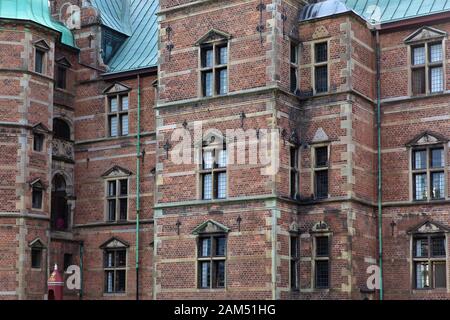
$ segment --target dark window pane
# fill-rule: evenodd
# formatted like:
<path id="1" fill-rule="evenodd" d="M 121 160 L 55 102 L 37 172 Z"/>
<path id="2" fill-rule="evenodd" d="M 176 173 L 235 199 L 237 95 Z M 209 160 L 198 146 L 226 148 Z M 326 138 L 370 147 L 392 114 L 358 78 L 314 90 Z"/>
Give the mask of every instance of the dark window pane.
<path id="1" fill-rule="evenodd" d="M 225 286 L 225 261 L 214 261 L 214 278 L 215 282 L 213 286 L 215 288 L 224 288 Z"/>
<path id="2" fill-rule="evenodd" d="M 39 73 L 43 73 L 43 68 L 44 62 L 45 52 L 44 52 L 40 50 L 36 50 L 36 55 L 35 68 L 35 72 Z"/>
<path id="3" fill-rule="evenodd" d="M 114 291 L 114 271 L 106 271 L 105 274 L 105 292 L 108 293 L 113 293 Z"/>
<path id="4" fill-rule="evenodd" d="M 118 267 L 125 267 L 126 265 L 126 250 L 119 250 L 115 252 L 116 258 L 116 262 L 115 266 Z"/>
<path id="5" fill-rule="evenodd" d="M 290 194 L 291 198 L 294 198 L 296 196 L 297 192 L 298 179 L 297 181 L 298 174 L 296 171 L 292 170 L 291 169 L 290 180 Z"/>
<path id="6" fill-rule="evenodd" d="M 119 219 L 122 220 L 126 220 L 127 218 L 127 213 L 128 203 L 127 199 L 120 199 L 119 202 L 120 208 Z"/>
<path id="7" fill-rule="evenodd" d="M 211 263 L 209 262 L 200 262 L 199 265 L 199 284 L 200 288 L 209 288 L 211 284 L 210 280 L 211 276 L 211 272 L 210 267 L 211 269 Z"/>
<path id="8" fill-rule="evenodd" d="M 56 82 L 57 88 L 64 89 L 66 89 L 66 68 L 61 66 L 58 66 L 57 69 L 57 77 Z"/>
<path id="9" fill-rule="evenodd" d="M 126 271 L 124 270 L 120 270 L 116 271 L 116 285 L 115 292 L 122 293 L 120 292 L 125 292 L 126 286 Z"/>
<path id="10" fill-rule="evenodd" d="M 116 200 L 114 199 L 110 199 L 112 200 L 108 200 L 108 221 L 115 221 L 116 219 Z"/>
<path id="11" fill-rule="evenodd" d="M 431 191 L 432 199 L 442 199 L 446 196 L 444 195 L 445 181 L 444 172 L 436 172 L 431 174 L 431 183 L 432 183 L 431 187 Z"/>
<path id="12" fill-rule="evenodd" d="M 433 263 L 434 273 L 434 287 L 437 288 L 446 288 L 446 263 L 444 262 L 435 262 Z"/>
<path id="13" fill-rule="evenodd" d="M 328 67 L 326 66 L 315 67 L 315 84 L 316 92 L 319 93 L 327 92 L 328 90 Z"/>
<path id="14" fill-rule="evenodd" d="M 227 64 L 228 58 L 228 48 L 225 46 L 217 48 L 218 56 L 217 63 L 220 65 Z"/>
<path id="15" fill-rule="evenodd" d="M 217 72 L 216 74 L 218 78 L 217 81 L 217 87 L 218 85 L 217 92 L 219 94 L 226 94 L 228 90 L 228 84 L 227 69 L 222 69 L 218 71 Z"/>
<path id="16" fill-rule="evenodd" d="M 329 261 L 316 261 L 315 268 L 316 266 L 315 274 L 316 272 L 315 283 L 316 288 L 328 288 L 329 286 Z"/>
<path id="17" fill-rule="evenodd" d="M 431 167 L 434 168 L 439 168 L 444 167 L 444 149 L 442 148 L 438 148 L 436 149 L 432 149 L 431 152 Z"/>
<path id="18" fill-rule="evenodd" d="M 319 257 L 325 257 L 329 256 L 329 237 L 316 237 L 316 256 Z"/>
<path id="19" fill-rule="evenodd" d="M 216 244 L 216 250 L 215 255 L 218 256 L 225 256 L 226 254 L 226 238 L 224 237 L 217 237 L 215 238 Z"/>
<path id="20" fill-rule="evenodd" d="M 291 256 L 291 258 L 298 258 L 299 254 L 298 239 L 298 237 L 294 236 L 290 238 Z"/>
<path id="21" fill-rule="evenodd" d="M 108 196 L 111 197 L 116 195 L 116 181 L 109 181 L 108 184 Z"/>
<path id="22" fill-rule="evenodd" d="M 435 238 L 431 238 L 432 248 L 432 257 L 445 257 L 446 255 L 446 244 L 445 237 L 433 237 Z"/>
<path id="23" fill-rule="evenodd" d="M 413 153 L 413 169 L 417 170 L 422 169 L 426 169 L 427 164 L 426 161 L 427 157 L 427 153 L 426 150 L 415 150 Z"/>
<path id="24" fill-rule="evenodd" d="M 420 238 L 414 240 L 414 256 L 417 257 L 428 257 L 429 247 L 427 238 Z"/>
<path id="25" fill-rule="evenodd" d="M 212 174 L 206 174 L 204 175 L 203 176 L 203 199 L 206 200 L 211 200 L 212 198 L 213 191 L 212 180 Z"/>
<path id="26" fill-rule="evenodd" d="M 200 238 L 199 241 L 199 257 L 210 257 L 211 255 L 211 238 L 209 237 L 207 238 Z"/>
<path id="27" fill-rule="evenodd" d="M 32 208 L 37 209 L 41 209 L 42 207 L 43 190 L 39 188 L 33 188 L 32 195 Z"/>
<path id="28" fill-rule="evenodd" d="M 33 150 L 39 152 L 41 152 L 43 150 L 43 146 L 44 136 L 41 134 L 37 134 L 36 132 L 33 137 Z"/>
<path id="29" fill-rule="evenodd" d="M 207 97 L 209 97 L 213 95 L 213 73 L 211 72 L 204 72 L 202 73 L 203 91 L 203 95 Z"/>
<path id="30" fill-rule="evenodd" d="M 290 51 L 290 62 L 294 64 L 297 64 L 298 60 L 298 46 L 296 44 L 292 43 L 291 42 Z"/>
<path id="31" fill-rule="evenodd" d="M 322 170 L 324 171 L 319 171 L 315 172 L 315 178 L 316 198 L 320 198 L 319 199 L 328 197 L 328 170 Z"/>
<path id="32" fill-rule="evenodd" d="M 326 62 L 328 59 L 327 43 L 326 42 L 324 43 L 320 43 L 315 45 L 315 57 L 316 63 Z"/>
<path id="33" fill-rule="evenodd" d="M 36 269 L 40 269 L 41 267 L 42 250 L 40 249 L 32 248 L 31 251 L 31 267 Z"/>
<path id="34" fill-rule="evenodd" d="M 128 181 L 126 180 L 121 180 L 119 181 L 120 185 L 120 195 L 123 196 L 127 195 L 128 193 Z"/>
<path id="35" fill-rule="evenodd" d="M 412 74 L 412 88 L 413 94 L 417 95 L 418 94 L 423 94 L 426 92 L 425 89 L 425 68 L 419 68 L 417 69 L 413 69 Z"/>
<path id="36" fill-rule="evenodd" d="M 321 147 L 315 149 L 315 164 L 317 168 L 323 167 L 327 167 L 328 165 L 328 147 Z"/>
<path id="37" fill-rule="evenodd" d="M 430 286 L 430 275 L 429 264 L 426 262 L 417 262 L 415 265 L 415 270 L 416 288 L 420 289 L 429 288 Z"/>
<path id="38" fill-rule="evenodd" d="M 414 199 L 417 200 L 426 200 L 427 198 L 427 175 L 425 174 L 415 174 L 413 177 L 413 184 Z"/>
<path id="39" fill-rule="evenodd" d="M 290 91 L 294 93 L 297 89 L 298 85 L 297 76 L 297 68 L 290 67 Z"/>
<path id="40" fill-rule="evenodd" d="M 64 254 L 64 270 L 67 270 L 68 267 L 72 265 L 73 261 L 73 257 L 72 254 Z"/>
<path id="41" fill-rule="evenodd" d="M 53 133 L 55 138 L 66 140 L 70 140 L 71 138 L 71 130 L 69 124 L 65 121 L 61 119 L 55 118 L 53 121 Z"/>
<path id="42" fill-rule="evenodd" d="M 296 289 L 294 288 L 298 288 L 298 261 L 292 260 L 291 261 L 291 288 Z"/>
<path id="43" fill-rule="evenodd" d="M 204 68 L 213 66 L 213 49 L 211 48 L 207 48 L 209 49 L 203 49 L 202 52 L 202 67 Z"/>

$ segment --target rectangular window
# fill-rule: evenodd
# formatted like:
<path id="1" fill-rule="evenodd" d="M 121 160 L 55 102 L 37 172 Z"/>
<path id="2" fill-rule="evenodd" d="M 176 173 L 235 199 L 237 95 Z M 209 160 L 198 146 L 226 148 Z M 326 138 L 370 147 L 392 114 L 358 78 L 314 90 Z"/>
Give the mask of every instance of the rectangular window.
<path id="1" fill-rule="evenodd" d="M 122 293 L 126 292 L 126 269 L 127 265 L 126 258 L 126 249 L 119 249 L 117 250 L 105 250 L 104 257 L 105 288 L 105 293 Z"/>
<path id="2" fill-rule="evenodd" d="M 203 150 L 202 161 L 202 168 L 200 172 L 202 187 L 202 200 L 223 199 L 227 198 L 227 154 L 226 149 L 205 149 Z"/>
<path id="3" fill-rule="evenodd" d="M 314 169 L 314 183 L 315 197 L 318 199 L 328 198 L 328 183 L 329 185 L 328 178 L 329 172 L 328 147 L 326 146 L 324 147 L 320 147 L 314 148 L 314 153 L 315 159 L 314 166 L 313 171 Z"/>
<path id="4" fill-rule="evenodd" d="M 35 133 L 33 135 L 33 150 L 37 152 L 42 152 L 43 150 L 44 140 L 44 136 L 43 134 Z"/>
<path id="5" fill-rule="evenodd" d="M 111 180 L 107 181 L 107 191 L 106 204 L 107 212 L 106 216 L 108 222 L 122 221 L 127 220 L 128 216 L 128 179 L 119 179 L 115 180 Z"/>
<path id="6" fill-rule="evenodd" d="M 73 255 L 71 254 L 64 254 L 64 270 L 68 270 L 66 269 L 73 264 Z"/>
<path id="7" fill-rule="evenodd" d="M 299 149 L 296 147 L 291 147 L 290 150 L 290 194 L 291 198 L 295 199 L 299 193 L 299 163 L 298 165 L 299 159 Z"/>
<path id="8" fill-rule="evenodd" d="M 443 59 L 444 61 L 442 43 L 426 43 L 424 44 L 412 47 L 411 52 L 411 68 L 412 82 L 411 86 L 413 95 L 418 95 L 430 93 L 436 93 L 444 91 Z"/>
<path id="9" fill-rule="evenodd" d="M 413 199 L 419 201 L 434 200 L 445 199 L 445 194 L 446 183 L 445 178 L 445 155 L 444 148 L 440 147 L 430 147 L 423 149 L 412 149 L 412 167 Z"/>
<path id="10" fill-rule="evenodd" d="M 291 42 L 290 47 L 290 92 L 295 93 L 298 88 L 298 76 L 299 54 L 299 47 L 297 43 Z"/>
<path id="11" fill-rule="evenodd" d="M 315 245 L 314 256 L 314 267 L 315 277 L 314 275 L 315 283 L 315 289 L 324 289 L 329 288 L 330 284 L 330 275 L 329 254 L 330 256 L 329 247 L 329 236 L 318 236 L 314 238 Z"/>
<path id="12" fill-rule="evenodd" d="M 430 235 L 417 236 L 413 238 L 413 259 L 414 269 L 415 287 L 418 289 L 425 289 L 446 288 L 446 236 L 438 234 L 434 234 Z"/>
<path id="13" fill-rule="evenodd" d="M 43 74 L 44 72 L 45 55 L 45 51 L 37 49 L 36 48 L 35 55 L 35 72 Z"/>
<path id="14" fill-rule="evenodd" d="M 206 46 L 201 48 L 201 72 L 200 70 L 201 77 L 202 95 L 205 97 L 211 97 L 217 95 L 223 95 L 228 93 L 228 48 L 227 44 L 220 43 Z"/>
<path id="15" fill-rule="evenodd" d="M 315 93 L 323 93 L 328 92 L 328 45 L 327 41 L 322 43 L 315 44 L 314 49 L 314 57 L 315 55 L 314 64 L 315 89 Z"/>
<path id="16" fill-rule="evenodd" d="M 57 66 L 56 81 L 56 87 L 60 89 L 66 89 L 67 84 L 66 83 L 67 81 L 66 76 L 67 72 L 67 68 L 62 66 Z"/>
<path id="17" fill-rule="evenodd" d="M 290 273 L 291 289 L 298 289 L 299 287 L 299 263 L 300 259 L 299 244 L 299 238 L 296 234 L 290 237 Z"/>
<path id="18" fill-rule="evenodd" d="M 216 288 L 224 288 L 226 279 L 226 260 L 227 246 L 226 237 L 223 235 L 209 235 L 207 236 L 201 236 L 198 240 L 198 280 L 199 288 L 203 289 Z"/>
<path id="19" fill-rule="evenodd" d="M 42 256 L 42 249 L 40 248 L 32 248 L 31 251 L 31 267 L 34 269 L 39 269 L 41 268 Z"/>
<path id="20" fill-rule="evenodd" d="M 117 96 L 113 96 L 108 98 L 108 117 L 109 135 L 110 137 L 125 136 L 129 135 L 129 117 L 128 113 L 129 109 L 129 99 L 128 95 L 119 95 Z"/>
<path id="21" fill-rule="evenodd" d="M 42 209 L 43 199 L 43 189 L 38 187 L 33 187 L 32 192 L 32 208 L 35 209 Z"/>

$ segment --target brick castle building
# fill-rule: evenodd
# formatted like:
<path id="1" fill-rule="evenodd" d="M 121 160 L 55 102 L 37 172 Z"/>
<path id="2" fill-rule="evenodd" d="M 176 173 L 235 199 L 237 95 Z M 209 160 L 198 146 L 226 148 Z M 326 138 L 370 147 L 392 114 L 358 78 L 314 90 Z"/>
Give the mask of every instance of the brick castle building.
<path id="1" fill-rule="evenodd" d="M 335 299 L 450 299 L 450 199 L 449 195 L 450 83 L 449 58 L 450 7 L 447 1 L 275 0 L 0 0 L 0 299 L 51 299 L 47 284 L 55 263 L 70 276 L 71 265 L 80 266 L 81 289 L 64 288 L 65 299 Z M 371 276 L 383 286 L 374 289 L 367 280 Z"/>

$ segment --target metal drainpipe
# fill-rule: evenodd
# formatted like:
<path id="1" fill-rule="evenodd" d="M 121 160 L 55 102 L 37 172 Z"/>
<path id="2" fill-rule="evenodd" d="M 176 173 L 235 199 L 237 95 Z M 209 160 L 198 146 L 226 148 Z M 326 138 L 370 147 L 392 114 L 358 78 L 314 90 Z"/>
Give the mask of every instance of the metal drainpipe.
<path id="1" fill-rule="evenodd" d="M 140 212 L 140 168 L 141 146 L 141 121 L 140 117 L 141 109 L 141 103 L 140 80 L 140 75 L 137 76 L 138 84 L 138 92 L 137 121 L 137 136 L 136 173 L 136 246 L 135 250 L 136 270 L 136 300 L 139 300 L 139 246 Z"/>
<path id="2" fill-rule="evenodd" d="M 378 164 L 378 190 L 377 194 L 378 210 L 378 232 L 379 252 L 380 284 L 379 299 L 383 300 L 383 245 L 382 218 L 382 169 L 381 146 L 381 89 L 380 58 L 381 52 L 380 47 L 379 32 L 380 31 L 376 30 L 376 62 L 377 84 L 377 126 Z"/>
<path id="3" fill-rule="evenodd" d="M 84 246 L 84 242 L 82 241 L 80 241 L 79 245 L 80 263 L 80 288 L 79 299 L 82 300 L 83 298 L 83 262 Z"/>

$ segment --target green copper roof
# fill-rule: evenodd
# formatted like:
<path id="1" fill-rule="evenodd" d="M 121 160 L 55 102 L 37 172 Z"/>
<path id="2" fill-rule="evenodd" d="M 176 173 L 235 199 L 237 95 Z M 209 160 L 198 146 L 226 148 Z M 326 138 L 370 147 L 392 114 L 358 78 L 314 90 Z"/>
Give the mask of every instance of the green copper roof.
<path id="1" fill-rule="evenodd" d="M 339 0 L 342 2 L 350 9 L 354 11 L 368 21 L 372 21 L 384 23 L 434 14 L 450 10 L 450 0 Z"/>
<path id="2" fill-rule="evenodd" d="M 74 39 L 71 31 L 62 24 L 53 20 L 51 17 L 48 4 L 48 0 L 0 0 L 0 19 L 9 19 L 31 21 L 51 29 L 57 31 L 61 34 L 61 42 L 66 45 L 73 47 L 75 47 Z"/>
<path id="3" fill-rule="evenodd" d="M 129 36 L 116 53 L 109 63 L 109 73 L 116 73 L 156 66 L 158 53 L 158 23 L 156 13 L 159 7 L 159 0 L 91 0 L 92 5 L 100 12 L 101 21 L 103 25 L 116 31 Z"/>

